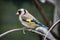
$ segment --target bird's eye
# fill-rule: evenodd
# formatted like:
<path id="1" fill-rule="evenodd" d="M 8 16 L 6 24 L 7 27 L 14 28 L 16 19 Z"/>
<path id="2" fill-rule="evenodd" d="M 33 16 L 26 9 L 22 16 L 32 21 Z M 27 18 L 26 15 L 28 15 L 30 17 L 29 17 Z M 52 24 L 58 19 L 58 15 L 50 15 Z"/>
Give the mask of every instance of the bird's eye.
<path id="1" fill-rule="evenodd" d="M 21 14 L 21 11 L 18 11 L 19 15 Z"/>

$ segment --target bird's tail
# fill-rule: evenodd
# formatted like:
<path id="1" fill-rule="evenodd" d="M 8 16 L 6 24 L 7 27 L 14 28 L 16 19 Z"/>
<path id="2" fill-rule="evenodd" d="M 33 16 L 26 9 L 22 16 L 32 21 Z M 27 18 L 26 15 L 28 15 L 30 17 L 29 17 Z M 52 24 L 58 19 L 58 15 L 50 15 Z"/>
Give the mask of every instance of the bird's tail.
<path id="1" fill-rule="evenodd" d="M 48 29 L 48 27 L 40 23 L 37 24 L 41 27 L 45 27 L 44 28 Z"/>

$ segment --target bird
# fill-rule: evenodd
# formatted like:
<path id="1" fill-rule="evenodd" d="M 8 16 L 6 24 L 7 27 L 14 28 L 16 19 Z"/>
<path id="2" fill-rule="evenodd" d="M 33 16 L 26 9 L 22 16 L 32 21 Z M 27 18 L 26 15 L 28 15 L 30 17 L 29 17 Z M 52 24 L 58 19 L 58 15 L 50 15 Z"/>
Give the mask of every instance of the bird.
<path id="1" fill-rule="evenodd" d="M 21 8 L 22 9 L 18 9 L 16 15 L 20 16 L 19 17 L 19 20 L 22 24 L 23 25 L 28 28 L 34 28 L 40 26 L 40 27 L 44 27 L 48 28 L 46 26 L 41 23 L 32 15 L 25 9 Z"/>

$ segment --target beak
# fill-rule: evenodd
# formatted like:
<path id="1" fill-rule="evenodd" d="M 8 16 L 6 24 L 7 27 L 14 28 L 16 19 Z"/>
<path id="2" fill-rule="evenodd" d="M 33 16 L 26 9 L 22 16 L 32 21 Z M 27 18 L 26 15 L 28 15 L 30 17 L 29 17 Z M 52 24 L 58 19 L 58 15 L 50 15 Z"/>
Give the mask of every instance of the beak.
<path id="1" fill-rule="evenodd" d="M 19 15 L 18 11 L 16 14 L 17 15 Z"/>

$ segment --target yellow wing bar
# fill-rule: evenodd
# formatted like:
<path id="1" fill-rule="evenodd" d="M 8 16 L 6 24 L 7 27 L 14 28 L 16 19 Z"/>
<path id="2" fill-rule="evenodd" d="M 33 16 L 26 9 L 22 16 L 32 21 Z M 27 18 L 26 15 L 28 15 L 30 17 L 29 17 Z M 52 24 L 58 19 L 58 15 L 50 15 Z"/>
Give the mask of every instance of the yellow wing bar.
<path id="1" fill-rule="evenodd" d="M 25 20 L 32 24 L 35 24 L 35 22 L 33 22 L 29 19 L 27 19 Z"/>

